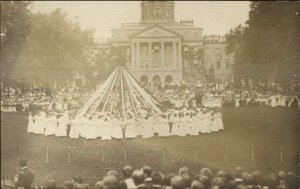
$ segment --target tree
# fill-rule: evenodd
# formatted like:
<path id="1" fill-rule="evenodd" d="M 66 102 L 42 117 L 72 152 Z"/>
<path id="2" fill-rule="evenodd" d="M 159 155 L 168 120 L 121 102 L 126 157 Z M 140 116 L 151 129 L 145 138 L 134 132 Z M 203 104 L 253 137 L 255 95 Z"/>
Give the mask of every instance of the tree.
<path id="1" fill-rule="evenodd" d="M 226 35 L 228 44 L 228 50 L 235 53 L 235 65 L 234 69 L 236 77 L 253 78 L 257 78 L 267 80 L 282 80 L 293 79 L 295 75 L 299 75 L 300 67 L 299 63 L 300 41 L 300 2 L 277 2 L 255 1 L 250 3 L 249 19 L 244 27 L 239 26 L 232 30 Z"/>
<path id="2" fill-rule="evenodd" d="M 74 23 L 68 20 L 65 13 L 63 13 L 61 9 L 57 9 L 49 14 L 43 14 L 39 13 L 31 16 L 32 24 L 29 35 L 28 34 L 26 42 L 21 50 L 16 62 L 15 71 L 28 73 L 23 75 L 24 79 L 29 83 L 33 83 L 36 81 L 45 84 L 54 81 L 58 82 L 72 79 L 74 72 L 80 72 L 88 61 L 90 48 L 93 44 L 93 30 L 82 30 L 79 25 L 79 23 Z"/>
<path id="3" fill-rule="evenodd" d="M 27 36 L 30 31 L 31 24 L 31 12 L 30 7 L 31 3 L 22 1 L 2 1 L 1 4 L 1 64 L 0 62 L 1 68 L 1 73 L 5 75 L 10 72 L 13 68 L 17 58 L 26 41 Z"/>

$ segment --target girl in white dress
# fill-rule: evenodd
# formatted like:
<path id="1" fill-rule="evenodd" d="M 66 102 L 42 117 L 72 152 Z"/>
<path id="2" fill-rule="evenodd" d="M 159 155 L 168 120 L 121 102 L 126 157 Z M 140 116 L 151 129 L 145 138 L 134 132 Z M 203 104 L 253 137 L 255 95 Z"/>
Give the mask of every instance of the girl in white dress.
<path id="1" fill-rule="evenodd" d="M 190 135 L 195 136 L 199 135 L 200 129 L 201 129 L 201 125 L 200 123 L 202 118 L 199 117 L 197 113 L 195 116 L 194 114 L 191 118 L 191 126 Z"/>
<path id="2" fill-rule="evenodd" d="M 222 115 L 219 111 L 217 114 L 217 123 L 219 130 L 223 130 L 224 128 L 222 119 Z"/>
<path id="3" fill-rule="evenodd" d="M 173 114 L 170 116 L 170 120 L 172 127 L 171 132 L 171 136 L 179 136 L 178 133 L 179 132 L 178 129 L 178 119 L 177 114 L 173 113 L 175 114 Z"/>
<path id="4" fill-rule="evenodd" d="M 103 127 L 101 140 L 111 140 L 112 138 L 111 134 L 112 128 L 112 127 L 111 123 L 107 122 L 107 118 L 105 118 L 103 123 Z"/>
<path id="5" fill-rule="evenodd" d="M 65 116 L 61 116 L 58 120 L 58 124 L 55 134 L 55 136 L 59 137 L 63 137 L 67 136 L 67 123 L 66 118 Z"/>
<path id="6" fill-rule="evenodd" d="M 183 119 L 185 117 L 178 117 L 177 120 L 178 134 L 177 132 L 178 136 L 183 136 L 181 137 L 186 136 L 186 134 L 185 123 Z"/>
<path id="7" fill-rule="evenodd" d="M 211 130 L 212 132 L 216 132 L 219 131 L 218 120 L 217 122 L 218 117 L 217 113 L 212 113 L 212 123 Z"/>
<path id="8" fill-rule="evenodd" d="M 169 122 L 166 116 L 164 114 L 158 121 L 159 124 L 157 125 L 159 126 L 158 131 L 158 136 L 161 137 L 165 137 L 170 136 Z"/>
<path id="9" fill-rule="evenodd" d="M 152 138 L 154 136 L 153 129 L 153 120 L 151 120 L 147 117 L 146 117 L 144 122 L 143 125 L 143 131 L 142 138 Z"/>
<path id="10" fill-rule="evenodd" d="M 36 120 L 35 134 L 44 134 L 45 124 L 46 123 L 45 118 L 46 120 L 45 113 L 43 112 L 40 114 L 39 114 Z"/>
<path id="11" fill-rule="evenodd" d="M 108 118 L 108 123 L 110 124 L 111 128 L 111 137 L 117 139 L 123 139 L 123 132 L 121 122 L 117 122 L 113 120 L 109 120 Z"/>
<path id="12" fill-rule="evenodd" d="M 33 133 L 34 124 L 33 119 L 33 117 L 31 113 L 29 113 L 28 122 L 27 133 Z"/>
<path id="13" fill-rule="evenodd" d="M 45 136 L 47 136 L 54 135 L 56 130 L 57 125 L 55 117 L 51 115 L 50 117 L 50 114 L 47 118 L 47 124 L 45 130 Z"/>
<path id="14" fill-rule="evenodd" d="M 130 116 L 126 123 L 125 134 L 125 138 L 129 138 L 128 139 L 137 137 L 137 128 L 135 127 L 136 125 L 134 120 L 132 116 Z"/>
<path id="15" fill-rule="evenodd" d="M 70 138 L 79 138 L 80 132 L 80 122 L 79 118 L 75 118 L 73 116 L 71 119 L 71 123 L 70 132 L 69 134 Z"/>
<path id="16" fill-rule="evenodd" d="M 211 133 L 211 127 L 212 121 L 211 119 L 212 117 L 210 112 L 206 110 L 205 112 L 204 110 L 204 117 L 202 129 L 202 133 Z"/>
<path id="17" fill-rule="evenodd" d="M 91 119 L 90 117 L 87 127 L 86 125 L 87 129 L 86 138 L 89 139 L 96 139 L 98 136 L 97 131 L 96 133 L 97 129 L 97 125 L 98 119 L 93 119 L 95 118 Z"/>

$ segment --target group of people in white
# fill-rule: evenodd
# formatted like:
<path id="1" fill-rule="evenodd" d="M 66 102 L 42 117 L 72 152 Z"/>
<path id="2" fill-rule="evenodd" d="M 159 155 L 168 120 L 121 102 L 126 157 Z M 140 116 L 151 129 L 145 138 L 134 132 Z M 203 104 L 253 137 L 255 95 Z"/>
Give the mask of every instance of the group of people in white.
<path id="1" fill-rule="evenodd" d="M 179 110 L 172 110 L 159 115 L 142 117 L 137 118 L 129 113 L 126 119 L 113 117 L 108 113 L 103 113 L 100 115 L 90 117 L 80 116 L 71 116 L 66 112 L 60 115 L 53 114 L 46 114 L 44 111 L 34 115 L 30 113 L 28 119 L 29 119 L 28 123 L 27 132 L 30 133 L 51 136 L 77 138 L 95 139 L 99 138 L 102 140 L 140 138 L 164 137 L 173 136 L 179 136 L 183 137 L 188 135 L 195 136 L 206 133 L 216 132 L 224 129 L 221 113 L 204 108 L 204 109 L 199 108 L 191 110 L 186 108 Z"/>

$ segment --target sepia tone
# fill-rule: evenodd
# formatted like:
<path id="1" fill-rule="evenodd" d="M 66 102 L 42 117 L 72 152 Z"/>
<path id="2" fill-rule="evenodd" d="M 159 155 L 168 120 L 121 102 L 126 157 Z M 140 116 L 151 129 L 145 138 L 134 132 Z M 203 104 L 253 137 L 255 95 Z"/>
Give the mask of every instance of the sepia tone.
<path id="1" fill-rule="evenodd" d="M 191 19 L 178 19 L 176 6 L 181 5 L 186 13 L 196 11 L 196 17 L 202 17 L 210 2 L 170 1 L 138 1 L 139 9 L 119 7 L 119 11 L 140 12 L 135 23 L 120 23 L 118 27 L 111 28 L 110 37 L 99 37 L 102 29 L 103 36 L 108 26 L 98 27 L 97 23 L 109 19 L 116 24 L 122 18 L 112 14 L 115 5 L 134 6 L 134 2 L 56 2 L 1 1 L 1 188 L 54 188 L 157 189 L 238 189 L 242 188 L 295 189 L 299 187 L 299 143 L 300 39 L 300 2 L 249 2 L 249 9 L 240 8 L 250 16 L 238 24 L 234 23 L 234 16 L 224 15 L 233 26 L 222 34 L 206 33 L 205 27 Z M 111 16 L 105 17 L 103 8 L 91 19 L 82 19 L 89 10 L 83 8 L 79 14 L 75 6 L 96 6 L 111 7 Z M 220 4 L 234 7 L 236 2 L 213 2 L 214 6 Z M 208 10 L 216 16 L 224 13 L 220 8 Z M 82 23 L 95 23 L 95 28 L 82 28 Z M 70 18 L 72 14 L 81 18 Z M 237 17 L 242 17 L 242 13 L 237 13 Z M 123 19 L 130 16 L 122 15 Z"/>

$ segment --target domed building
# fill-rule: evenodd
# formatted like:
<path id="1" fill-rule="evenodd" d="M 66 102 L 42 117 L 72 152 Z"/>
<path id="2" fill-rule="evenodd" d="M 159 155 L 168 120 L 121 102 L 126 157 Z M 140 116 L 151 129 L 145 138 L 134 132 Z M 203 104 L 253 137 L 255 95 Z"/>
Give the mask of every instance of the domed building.
<path id="1" fill-rule="evenodd" d="M 224 37 L 215 35 L 207 36 L 202 36 L 203 28 L 194 26 L 193 20 L 186 20 L 176 21 L 174 8 L 176 4 L 172 1 L 142 1 L 140 5 L 141 7 L 141 19 L 139 23 L 125 23 L 119 28 L 112 29 L 112 37 L 109 42 L 100 44 L 100 47 L 107 48 L 116 48 L 121 49 L 126 58 L 125 64 L 128 69 L 138 81 L 145 82 L 169 82 L 185 80 L 187 82 L 193 82 L 209 80 L 232 81 L 232 70 L 231 66 L 233 62 L 233 58 L 231 54 L 226 53 L 226 45 Z"/>

